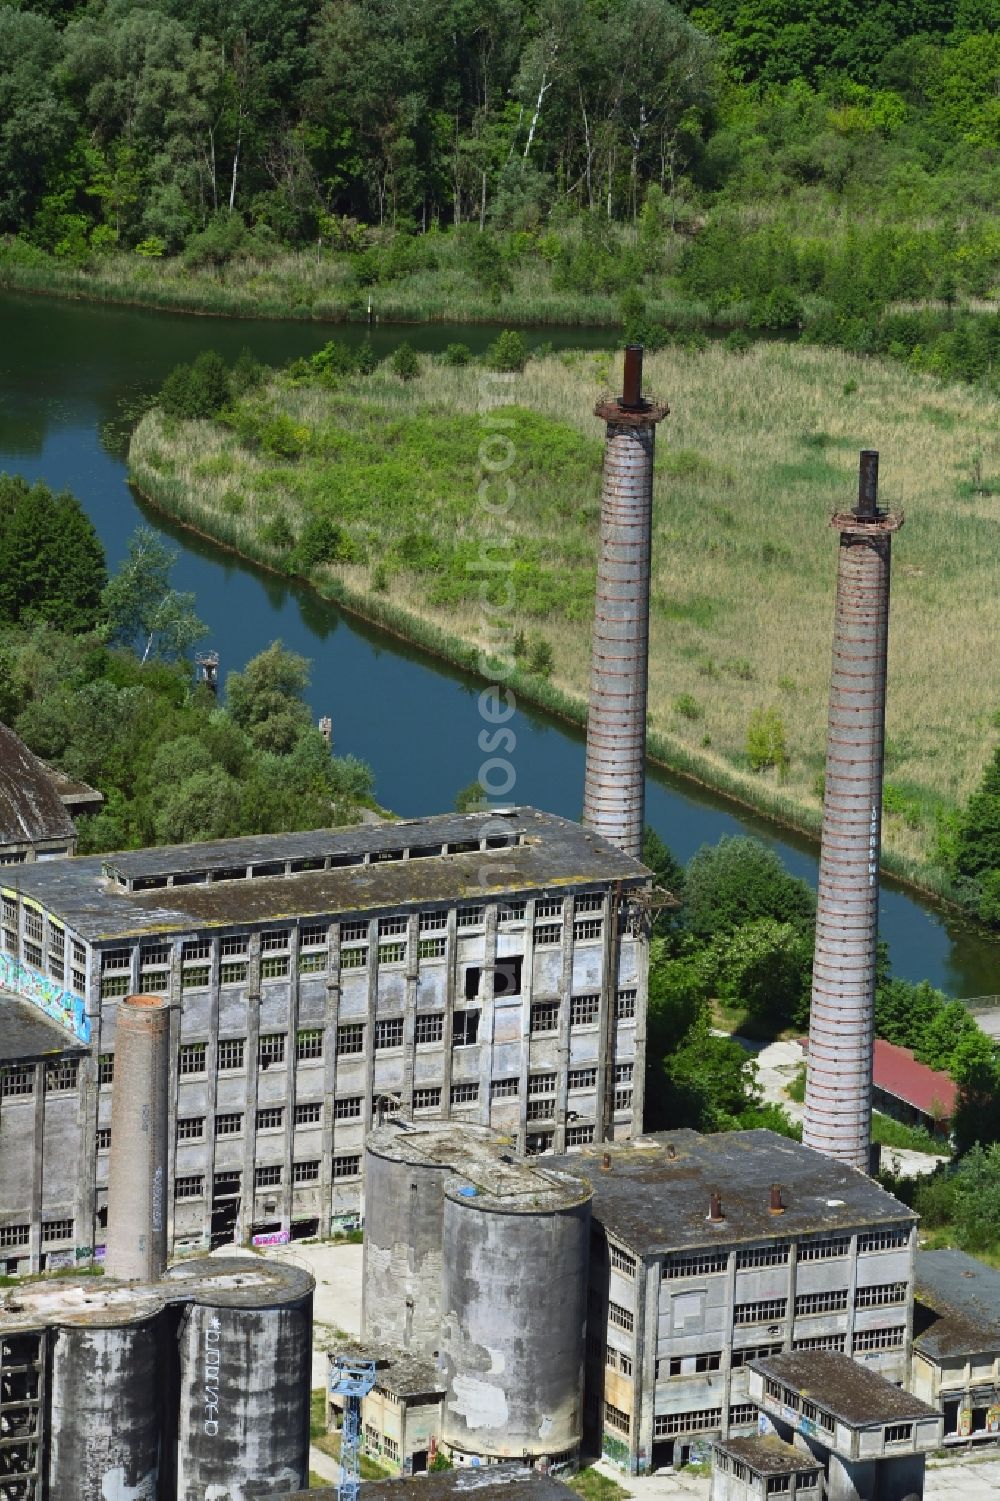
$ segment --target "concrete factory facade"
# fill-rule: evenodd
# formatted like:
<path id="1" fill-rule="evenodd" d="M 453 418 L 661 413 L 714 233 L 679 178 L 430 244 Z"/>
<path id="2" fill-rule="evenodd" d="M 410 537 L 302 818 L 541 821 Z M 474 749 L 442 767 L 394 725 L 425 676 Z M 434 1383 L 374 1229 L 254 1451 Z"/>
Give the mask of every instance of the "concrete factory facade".
<path id="1" fill-rule="evenodd" d="M 859 1172 L 767 1130 L 703 1136 L 691 1131 L 664 1133 L 532 1163 L 517 1162 L 495 1132 L 452 1125 L 397 1122 L 371 1133 L 369 1148 L 362 1347 L 378 1366 L 376 1390 L 363 1402 L 363 1429 L 367 1451 L 409 1472 L 424 1465 L 430 1434 L 460 1464 L 522 1456 L 570 1464 L 581 1446 L 638 1473 L 685 1460 L 709 1438 L 752 1433 L 758 1423 L 749 1388 L 750 1362 L 783 1352 L 841 1351 L 891 1382 L 907 1381 L 912 1333 L 915 1215 Z M 411 1399 L 422 1409 L 414 1448 L 409 1451 L 398 1405 Z M 573 1371 L 583 1366 L 583 1384 L 574 1388 Z M 583 1400 L 574 1407 L 566 1395 L 575 1389 Z M 586 1288 L 583 1311 L 574 1300 Z"/>
<path id="2" fill-rule="evenodd" d="M 48 1061 L 0 1048 L 0 1262 L 21 1273 L 89 1254 L 104 1241 L 116 1015 L 122 996 L 139 992 L 164 995 L 170 1002 L 168 1245 L 198 1250 L 252 1237 L 324 1233 L 360 1212 L 364 1136 L 382 1112 L 490 1124 L 528 1155 L 630 1136 L 642 1115 L 650 873 L 596 834 L 531 808 L 167 848 L 20 866 L 1 884 L 0 983 L 58 1029 Z"/>

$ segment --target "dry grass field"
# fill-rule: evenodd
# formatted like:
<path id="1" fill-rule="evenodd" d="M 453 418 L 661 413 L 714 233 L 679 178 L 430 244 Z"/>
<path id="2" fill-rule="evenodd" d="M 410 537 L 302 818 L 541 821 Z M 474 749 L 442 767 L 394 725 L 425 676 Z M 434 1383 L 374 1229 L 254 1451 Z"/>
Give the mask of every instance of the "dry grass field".
<path id="1" fill-rule="evenodd" d="M 1000 557 L 1000 404 L 965 387 L 945 386 L 901 367 L 812 347 L 758 343 L 745 355 L 671 348 L 646 360 L 646 389 L 669 402 L 672 412 L 659 429 L 655 505 L 650 721 L 659 754 L 711 782 L 812 828 L 819 813 L 837 542 L 829 516 L 854 503 L 859 449 L 881 450 L 881 503 L 906 511 L 906 523 L 894 542 L 888 721 L 886 845 L 901 872 L 925 873 L 933 858 L 937 813 L 954 807 L 975 787 L 994 744 L 1000 685 L 997 585 Z M 487 619 L 463 572 L 485 537 L 517 557 L 510 626 L 549 643 L 555 663 L 549 688 L 571 701 L 586 698 L 602 429 L 592 405 L 613 383 L 607 355 L 541 358 L 502 383 L 479 368 L 423 363 L 420 378 L 404 383 L 384 368 L 339 390 L 272 382 L 238 432 L 221 424 L 167 422 L 153 411 L 138 425 L 131 451 L 132 476 L 142 491 L 186 521 L 263 561 L 283 560 L 262 534 L 280 511 L 297 537 L 317 508 L 336 518 L 355 560 L 313 569 L 316 585 L 339 582 L 356 604 L 383 598 L 451 638 L 486 643 Z M 505 515 L 491 520 L 477 499 L 485 404 L 500 399 L 511 406 L 513 502 Z M 774 709 L 785 727 L 788 773 L 749 771 L 746 732 L 754 709 Z M 278 415 L 286 426 L 267 448 Z"/>

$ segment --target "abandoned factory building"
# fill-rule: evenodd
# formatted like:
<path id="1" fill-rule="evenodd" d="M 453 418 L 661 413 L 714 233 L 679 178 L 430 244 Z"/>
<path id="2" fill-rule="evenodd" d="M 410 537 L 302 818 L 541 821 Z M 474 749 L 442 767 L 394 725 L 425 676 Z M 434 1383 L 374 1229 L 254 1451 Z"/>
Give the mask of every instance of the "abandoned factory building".
<path id="1" fill-rule="evenodd" d="M 158 993 L 171 999 L 170 1244 L 192 1250 L 259 1235 L 326 1233 L 360 1211 L 364 1137 L 374 1120 L 396 1113 L 490 1124 L 528 1154 L 629 1137 L 641 1118 L 651 873 L 577 824 L 527 808 L 306 833 L 256 837 L 19 866 L 3 874 L 0 939 L 3 986 L 60 1028 L 67 1056 L 57 1062 L 0 1054 L 0 1174 L 0 1256 L 13 1270 L 33 1271 L 69 1252 L 83 1259 L 104 1240 L 116 1010 L 128 993 Z M 60 1121 L 58 1139 L 36 1128 L 45 1092 L 44 1119 Z"/>
<path id="2" fill-rule="evenodd" d="M 550 1165 L 584 1177 L 593 1190 L 586 1351 L 584 1434 L 586 1443 L 634 1472 L 685 1461 L 700 1438 L 755 1432 L 758 1416 L 747 1386 L 749 1362 L 788 1351 L 845 1352 L 894 1383 L 907 1380 L 911 1345 L 916 1216 L 858 1170 L 764 1129 L 704 1136 L 683 1129 L 553 1160 Z"/>

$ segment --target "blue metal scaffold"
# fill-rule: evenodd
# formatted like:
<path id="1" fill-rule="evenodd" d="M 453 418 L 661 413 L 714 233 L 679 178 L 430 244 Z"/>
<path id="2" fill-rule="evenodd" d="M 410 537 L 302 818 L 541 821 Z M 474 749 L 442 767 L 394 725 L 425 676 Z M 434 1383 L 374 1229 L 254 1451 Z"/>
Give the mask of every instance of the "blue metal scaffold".
<path id="1" fill-rule="evenodd" d="M 375 1361 L 353 1360 L 345 1356 L 336 1356 L 331 1363 L 329 1378 L 329 1393 L 331 1397 L 338 1396 L 344 1399 L 343 1424 L 341 1434 L 339 1501 L 357 1501 L 360 1487 L 360 1463 L 361 1401 L 375 1386 Z"/>

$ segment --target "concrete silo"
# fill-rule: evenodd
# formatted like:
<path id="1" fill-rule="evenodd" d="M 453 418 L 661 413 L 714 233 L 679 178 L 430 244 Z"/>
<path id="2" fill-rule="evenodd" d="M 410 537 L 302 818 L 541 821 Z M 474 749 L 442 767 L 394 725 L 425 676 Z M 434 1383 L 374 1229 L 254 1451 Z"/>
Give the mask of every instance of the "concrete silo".
<path id="1" fill-rule="evenodd" d="M 177 1264 L 168 1274 L 165 1291 L 174 1290 L 181 1302 L 176 1335 L 176 1474 L 171 1495 L 178 1501 L 205 1501 L 206 1496 L 241 1501 L 308 1485 L 313 1279 L 306 1271 L 285 1262 L 237 1257 L 221 1259 L 213 1257 Z"/>
<path id="2" fill-rule="evenodd" d="M 363 1338 L 432 1359 L 439 1347 L 441 1296 L 444 1189 L 447 1178 L 472 1156 L 497 1157 L 502 1149 L 500 1140 L 490 1128 L 423 1121 L 411 1130 L 394 1123 L 373 1129 L 367 1140 L 362 1324 Z"/>
<path id="3" fill-rule="evenodd" d="M 123 1291 L 109 1294 L 99 1287 L 76 1294 L 69 1289 L 50 1332 L 48 1495 L 71 1498 L 75 1501 L 157 1501 L 160 1470 L 165 1323 L 162 1302 L 154 1297 L 137 1297 Z"/>
<path id="4" fill-rule="evenodd" d="M 445 1188 L 440 1368 L 446 1390 L 441 1438 L 458 1462 L 515 1458 L 575 1460 L 581 1443 L 583 1377 L 591 1199 L 590 1187 L 572 1176 L 522 1164 L 499 1165 L 493 1173 L 480 1171 L 475 1182 L 455 1175 Z"/>

